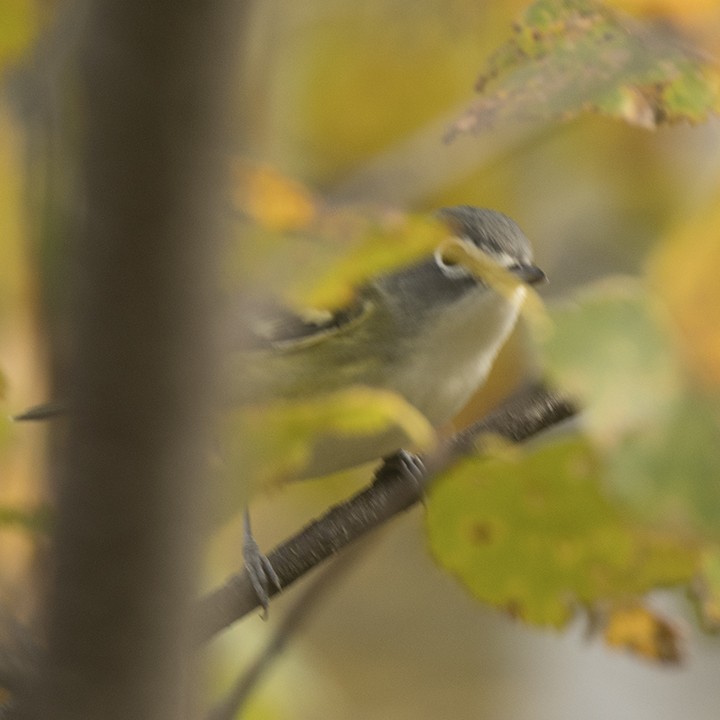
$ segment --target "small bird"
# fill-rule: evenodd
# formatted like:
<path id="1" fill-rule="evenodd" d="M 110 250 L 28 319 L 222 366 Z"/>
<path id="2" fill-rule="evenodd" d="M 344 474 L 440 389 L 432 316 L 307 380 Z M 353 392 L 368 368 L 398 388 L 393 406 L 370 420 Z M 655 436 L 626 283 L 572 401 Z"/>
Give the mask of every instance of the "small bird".
<path id="1" fill-rule="evenodd" d="M 437 214 L 469 258 L 481 257 L 480 264 L 452 262 L 441 249 L 422 261 L 378 277 L 359 289 L 351 304 L 319 320 L 308 320 L 291 313 L 278 313 L 255 324 L 254 347 L 235 355 L 240 366 L 234 375 L 243 378 L 236 400 L 240 403 L 261 403 L 269 398 L 300 401 L 358 386 L 395 393 L 423 415 L 434 429 L 449 423 L 485 382 L 495 358 L 514 327 L 527 293 L 526 285 L 545 281 L 545 274 L 534 264 L 530 243 L 516 223 L 501 212 L 468 206 L 442 208 Z M 388 456 L 401 450 L 408 438 L 400 424 L 392 424 L 372 434 L 336 434 L 315 438 L 308 458 L 290 479 L 296 480 L 326 475 Z M 280 580 L 250 532 L 250 518 L 245 510 L 244 563 L 258 598 L 267 614 L 270 584 L 280 589 Z M 507 276 L 518 278 L 508 284 Z"/>
<path id="2" fill-rule="evenodd" d="M 228 354 L 229 405 L 241 407 L 277 400 L 302 402 L 355 387 L 394 393 L 419 412 L 433 428 L 440 428 L 452 420 L 485 381 L 497 355 L 515 325 L 527 293 L 526 285 L 545 281 L 545 274 L 534 264 L 530 243 L 516 223 L 503 213 L 464 205 L 441 209 L 436 215 L 446 224 L 458 247 L 483 259 L 478 266 L 452 259 L 439 248 L 433 255 L 395 271 L 378 276 L 359 289 L 348 306 L 312 320 L 286 310 L 244 318 L 251 338 L 245 338 L 241 349 Z M 315 438 L 307 460 L 287 479 L 296 480 L 323 476 L 395 454 L 407 441 L 407 434 L 400 425 L 391 424 L 376 433 Z M 249 518 L 246 510 L 245 562 L 259 599 L 267 610 L 269 583 L 280 587 L 277 576 L 249 532 Z M 40 420 L 62 413 L 62 406 L 56 403 L 39 406 L 15 417 L 19 420 Z M 498 282 L 497 273 L 515 279 L 511 282 Z"/>
<path id="3" fill-rule="evenodd" d="M 308 320 L 290 312 L 276 312 L 249 324 L 254 333 L 250 347 L 229 357 L 232 368 L 227 377 L 242 378 L 232 400 L 235 404 L 261 403 L 270 398 L 300 401 L 357 386 L 396 393 L 421 413 L 434 429 L 447 425 L 483 384 L 498 353 L 514 326 L 527 293 L 526 285 L 545 281 L 545 274 L 533 264 L 531 245 L 516 223 L 500 212 L 465 205 L 442 209 L 436 214 L 461 244 L 480 251 L 488 262 L 476 273 L 460 262 L 450 263 L 440 251 L 416 263 L 373 279 L 357 291 L 351 303 L 319 320 Z M 401 427 L 391 427 L 371 436 L 340 435 L 316 440 L 308 460 L 292 479 L 319 477 L 385 457 L 402 448 L 408 437 Z M 482 271 L 498 267 L 518 280 L 502 288 Z"/>

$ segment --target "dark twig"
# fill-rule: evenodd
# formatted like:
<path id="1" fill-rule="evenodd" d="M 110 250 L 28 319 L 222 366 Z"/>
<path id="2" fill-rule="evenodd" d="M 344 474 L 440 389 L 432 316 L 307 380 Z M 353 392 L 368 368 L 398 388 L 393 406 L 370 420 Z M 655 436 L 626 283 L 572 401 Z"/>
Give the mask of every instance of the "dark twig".
<path id="1" fill-rule="evenodd" d="M 382 472 L 373 484 L 348 500 L 336 506 L 271 552 L 268 557 L 280 580 L 282 587 L 286 588 L 310 570 L 346 546 L 415 504 L 434 477 L 461 456 L 471 452 L 483 435 L 498 435 L 514 442 L 520 442 L 576 414 L 576 410 L 568 399 L 541 385 L 532 385 L 511 398 L 490 415 L 452 438 L 424 459 L 425 473 L 409 482 L 406 472 Z M 204 642 L 257 607 L 259 601 L 245 571 L 231 577 L 223 586 L 204 597 L 198 607 L 196 636 L 198 643 Z M 274 595 L 277 591 L 271 588 L 269 594 Z"/>
<path id="2" fill-rule="evenodd" d="M 357 560 L 363 555 L 362 551 L 367 548 L 367 544 L 363 543 L 325 567 L 321 573 L 304 591 L 292 606 L 273 633 L 262 653 L 242 675 L 224 699 L 212 709 L 206 720 L 231 720 L 236 717 L 273 662 L 286 646 L 288 642 L 308 620 L 313 611 L 319 607 L 319 603 L 355 565 Z"/>

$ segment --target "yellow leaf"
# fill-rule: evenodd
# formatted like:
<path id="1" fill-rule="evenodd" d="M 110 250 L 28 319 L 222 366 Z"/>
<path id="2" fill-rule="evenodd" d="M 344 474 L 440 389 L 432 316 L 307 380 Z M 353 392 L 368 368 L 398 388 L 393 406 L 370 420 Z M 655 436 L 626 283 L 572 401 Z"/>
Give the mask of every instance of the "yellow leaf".
<path id="1" fill-rule="evenodd" d="M 345 253 L 322 272 L 312 277 L 302 276 L 299 283 L 287 288 L 286 297 L 294 305 L 331 309 L 344 305 L 352 294 L 353 290 L 379 274 L 390 272 L 431 254 L 449 234 L 447 226 L 432 216 L 391 213 L 378 217 L 376 212 L 374 219 L 371 214 L 369 219 L 357 240 Z"/>
<path id="2" fill-rule="evenodd" d="M 699 574 L 693 584 L 694 595 L 698 602 L 702 620 L 706 628 L 712 631 L 720 631 L 720 553 L 716 547 L 706 549 L 702 554 Z"/>
<path id="3" fill-rule="evenodd" d="M 306 228 L 315 218 L 317 212 L 316 203 L 311 193 L 300 183 L 284 176 L 276 169 L 268 165 L 252 165 L 247 162 L 239 162 L 236 166 L 236 174 L 237 180 L 235 198 L 237 206 L 257 223 L 269 231 L 288 231 Z"/>
<path id="4" fill-rule="evenodd" d="M 229 463 L 234 473 L 239 471 L 249 487 L 254 488 L 331 474 L 374 460 L 405 446 L 427 449 L 434 443 L 434 431 L 424 416 L 400 396 L 392 392 L 363 386 L 355 386 L 343 390 L 301 400 L 283 400 L 241 407 L 232 413 L 225 448 L 224 462 Z"/>
<path id="5" fill-rule="evenodd" d="M 16 59 L 28 46 L 33 39 L 37 30 L 38 21 L 36 4 L 30 0 L 4 0 L 0 5 L 0 68 L 8 61 Z"/>
<path id="6" fill-rule="evenodd" d="M 604 629 L 604 639 L 609 646 L 629 651 L 648 660 L 665 663 L 678 663 L 682 658 L 681 635 L 677 627 L 664 618 L 646 608 L 639 605 L 616 608 L 611 612 Z"/>
<path id="7" fill-rule="evenodd" d="M 237 193 L 237 203 L 250 221 L 240 228 L 240 241 L 230 254 L 225 265 L 230 285 L 240 280 L 243 290 L 276 297 L 293 309 L 334 310 L 349 304 L 357 288 L 380 274 L 387 273 L 431 255 L 439 244 L 449 233 L 447 226 L 428 214 L 413 215 L 382 209 L 357 206 L 323 209 L 301 188 L 296 188 L 271 168 L 249 168 L 240 166 L 241 181 Z"/>
<path id="8" fill-rule="evenodd" d="M 679 331 L 678 350 L 684 357 L 691 371 L 704 386 L 711 388 L 720 388 L 720 285 L 717 279 L 717 270 L 720 265 L 720 244 L 717 239 L 720 228 L 720 198 L 716 198 L 706 211 L 675 231 L 657 250 L 650 265 L 649 272 L 658 294 L 664 301 Z"/>

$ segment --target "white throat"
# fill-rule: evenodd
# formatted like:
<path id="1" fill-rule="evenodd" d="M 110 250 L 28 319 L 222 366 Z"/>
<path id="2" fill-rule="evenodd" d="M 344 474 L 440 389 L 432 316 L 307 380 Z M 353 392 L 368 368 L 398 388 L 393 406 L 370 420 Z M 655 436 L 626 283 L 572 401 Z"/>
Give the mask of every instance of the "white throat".
<path id="1" fill-rule="evenodd" d="M 527 292 L 525 286 L 518 286 L 509 299 L 487 288 L 470 293 L 446 312 L 438 315 L 423 334 L 420 345 L 415 348 L 415 352 L 398 366 L 388 386 L 399 392 L 437 427 L 451 420 L 484 382 L 499 351 L 513 329 Z"/>

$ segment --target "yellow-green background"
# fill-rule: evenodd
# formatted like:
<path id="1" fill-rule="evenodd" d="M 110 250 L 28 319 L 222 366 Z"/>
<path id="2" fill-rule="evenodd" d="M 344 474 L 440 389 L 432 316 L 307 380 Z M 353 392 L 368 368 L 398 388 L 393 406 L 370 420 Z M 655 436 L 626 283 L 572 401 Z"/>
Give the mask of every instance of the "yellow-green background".
<path id="1" fill-rule="evenodd" d="M 271 163 L 327 199 L 379 203 L 419 212 L 445 204 L 468 203 L 501 209 L 516 219 L 533 240 L 538 262 L 552 279 L 544 297 L 565 300 L 592 281 L 617 273 L 640 275 L 654 287 L 676 331 L 677 354 L 696 395 L 714 403 L 720 381 L 720 213 L 720 126 L 717 120 L 651 132 L 598 116 L 584 116 L 571 122 L 505 126 L 478 138 L 460 137 L 449 147 L 441 142 L 445 127 L 472 101 L 472 86 L 488 54 L 507 38 L 523 2 L 309 0 L 301 3 L 262 2 L 252 13 L 243 68 L 246 157 Z M 382 532 L 348 580 L 323 605 L 260 687 L 251 717 L 266 718 L 576 718 L 715 718 L 719 701 L 720 647 L 716 638 L 701 636 L 681 594 L 659 594 L 653 602 L 685 618 L 689 656 L 680 669 L 662 669 L 605 649 L 598 640 L 586 642 L 579 622 L 561 634 L 529 629 L 476 602 L 430 561 L 421 529 L 421 513 L 417 509 Z M 64 105 L 73 85 L 65 64 L 72 53 L 74 6 L 9 0 L 0 6 L 0 367 L 4 376 L 4 416 L 46 397 L 47 297 L 39 291 L 39 279 L 64 266 L 52 235 L 64 220 L 60 187 L 72 186 L 72 114 Z M 0 428 L 0 507 L 33 511 L 42 495 L 42 429 L 13 426 L 4 420 Z M 263 546 L 270 547 L 349 489 L 314 483 L 277 492 L 256 502 L 253 524 Z M 15 521 L 0 524 L 0 599 L 25 619 L 33 615 L 34 542 L 21 511 Z M 690 43 L 711 52 L 717 45 L 720 11 L 713 2 L 678 3 L 615 3 L 641 15 L 658 13 L 687 32 Z M 294 599 L 291 591 L 274 605 L 269 624 L 251 617 L 222 639 L 214 684 L 219 691 Z M 239 556 L 240 534 L 234 526 L 223 532 L 212 555 L 217 581 Z M 48 177 L 56 189 L 47 195 Z"/>

